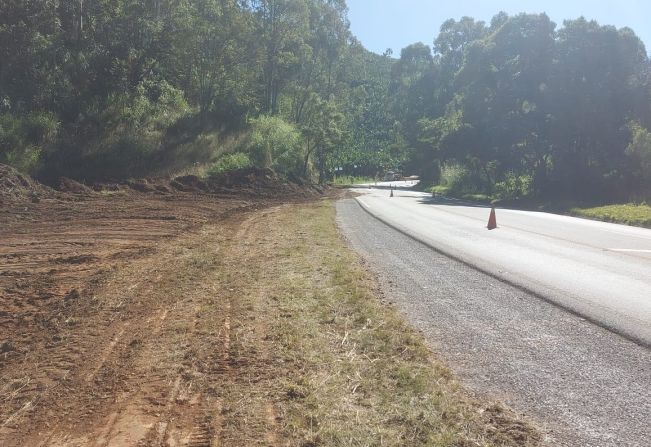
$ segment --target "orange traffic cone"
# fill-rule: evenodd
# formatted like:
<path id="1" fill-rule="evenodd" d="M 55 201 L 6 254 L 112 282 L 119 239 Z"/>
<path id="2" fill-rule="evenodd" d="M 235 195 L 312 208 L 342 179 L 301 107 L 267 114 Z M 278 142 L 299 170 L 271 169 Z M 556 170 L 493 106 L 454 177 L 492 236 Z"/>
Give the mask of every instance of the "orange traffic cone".
<path id="1" fill-rule="evenodd" d="M 390 197 L 394 197 L 393 189 L 391 186 L 390 191 Z"/>
<path id="2" fill-rule="evenodd" d="M 496 219 L 495 208 L 493 207 L 492 206 L 487 227 L 490 230 L 497 228 Z"/>

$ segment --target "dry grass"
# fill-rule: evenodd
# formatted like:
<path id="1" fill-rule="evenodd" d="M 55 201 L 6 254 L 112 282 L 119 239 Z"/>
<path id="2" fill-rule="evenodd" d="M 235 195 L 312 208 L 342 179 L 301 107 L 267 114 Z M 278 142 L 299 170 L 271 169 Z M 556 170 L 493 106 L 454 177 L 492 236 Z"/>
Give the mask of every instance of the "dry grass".
<path id="1" fill-rule="evenodd" d="M 51 440 L 71 440 L 67 445 L 85 445 L 103 435 L 112 446 L 129 434 L 132 445 L 184 445 L 255 446 L 536 446 L 540 435 L 503 406 L 472 400 L 455 381 L 450 371 L 434 359 L 423 341 L 392 308 L 381 303 L 373 279 L 341 239 L 336 229 L 332 202 L 325 200 L 317 203 L 287 205 L 269 209 L 261 203 L 259 211 L 233 214 L 226 218 L 198 214 L 193 217 L 204 224 L 176 238 L 167 226 L 132 227 L 146 235 L 155 230 L 161 235 L 154 248 L 119 265 L 105 264 L 108 271 L 70 303 L 64 299 L 46 315 L 52 326 L 37 326 L 25 358 L 5 367 L 0 378 L 0 413 L 6 417 L 0 424 L 0 446 L 59 445 Z M 206 202 L 194 202 L 176 211 L 190 216 L 192 207 L 209 206 Z M 111 220 L 125 235 L 133 228 Z M 92 251 L 100 257 L 112 251 Z M 135 247 L 145 242 L 130 238 Z"/>
<path id="2" fill-rule="evenodd" d="M 337 232 L 331 203 L 323 202 L 317 205 L 294 207 L 276 216 L 267 224 L 269 240 L 274 241 L 278 257 L 268 264 L 266 289 L 274 301 L 274 310 L 269 317 L 270 334 L 277 352 L 289 372 L 283 381 L 278 405 L 281 410 L 285 435 L 302 446 L 378 445 L 387 446 L 538 446 L 540 436 L 535 430 L 500 405 L 472 400 L 459 387 L 448 368 L 434 360 L 423 339 L 409 327 L 397 312 L 380 301 L 374 289 L 374 283 L 357 258 L 343 243 Z"/>

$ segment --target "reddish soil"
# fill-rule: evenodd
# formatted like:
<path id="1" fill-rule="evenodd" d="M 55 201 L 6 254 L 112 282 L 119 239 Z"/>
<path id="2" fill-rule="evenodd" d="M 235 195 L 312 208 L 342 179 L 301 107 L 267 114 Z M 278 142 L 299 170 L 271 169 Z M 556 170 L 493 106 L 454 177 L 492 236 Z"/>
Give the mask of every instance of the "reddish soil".
<path id="1" fill-rule="evenodd" d="M 196 178 L 150 179 L 111 185 L 94 185 L 93 189 L 68 179 L 62 179 L 57 192 L 0 165 L 0 446 L 83 446 L 174 445 L 204 446 L 221 445 L 216 436 L 215 408 L 219 408 L 219 382 L 230 369 L 230 328 L 239 317 L 226 291 L 219 289 L 219 278 L 205 278 L 216 269 L 204 267 L 225 242 L 239 231 L 241 224 L 254 210 L 318 195 L 318 191 L 288 183 L 265 171 L 250 172 L 208 183 Z"/>

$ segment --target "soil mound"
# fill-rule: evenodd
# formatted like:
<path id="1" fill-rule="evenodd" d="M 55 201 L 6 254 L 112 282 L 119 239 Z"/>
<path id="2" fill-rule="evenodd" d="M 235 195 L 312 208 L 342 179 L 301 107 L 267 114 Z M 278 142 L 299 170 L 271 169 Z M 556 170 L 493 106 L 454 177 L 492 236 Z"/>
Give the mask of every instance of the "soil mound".
<path id="1" fill-rule="evenodd" d="M 151 193 L 156 191 L 155 186 L 151 184 L 145 179 L 138 179 L 136 180 L 131 180 L 126 183 L 128 187 L 136 191 L 146 193 Z"/>
<path id="2" fill-rule="evenodd" d="M 90 194 L 93 192 L 91 188 L 75 180 L 65 177 L 60 177 L 57 188 L 59 191 L 71 193 L 76 194 Z"/>
<path id="3" fill-rule="evenodd" d="M 41 198 L 54 196 L 55 191 L 48 187 L 36 181 L 30 177 L 17 171 L 17 170 L 7 165 L 0 164 L 0 201 L 27 201 L 38 202 Z"/>
<path id="4" fill-rule="evenodd" d="M 314 185 L 301 184 L 279 176 L 272 170 L 268 168 L 259 168 L 254 167 L 231 171 L 209 178 L 207 182 L 211 192 L 239 193 L 262 197 L 299 196 L 308 197 L 323 193 L 323 189 Z"/>
<path id="5" fill-rule="evenodd" d="M 300 179 L 287 179 L 276 174 L 273 170 L 266 168 L 250 168 L 235 170 L 205 179 L 194 175 L 188 175 L 177 177 L 171 180 L 167 178 L 147 178 L 131 180 L 119 183 L 95 183 L 91 187 L 70 178 L 60 177 L 55 190 L 44 185 L 8 166 L 0 164 L 0 202 L 37 202 L 42 198 L 57 198 L 78 200 L 80 196 L 97 196 L 97 192 L 119 192 L 125 194 L 136 192 L 161 195 L 180 193 L 232 195 L 269 198 L 292 197 L 311 197 L 324 193 L 323 188 L 307 183 Z"/>
<path id="6" fill-rule="evenodd" d="M 273 170 L 266 168 L 258 168 L 253 167 L 230 171 L 211 177 L 210 182 L 211 186 L 216 187 L 245 187 L 276 186 L 279 180 L 279 178 Z"/>
<path id="7" fill-rule="evenodd" d="M 187 192 L 205 192 L 209 190 L 209 188 L 206 182 L 200 178 L 194 175 L 187 175 L 174 178 L 171 182 L 171 186 L 176 189 L 180 191 Z"/>

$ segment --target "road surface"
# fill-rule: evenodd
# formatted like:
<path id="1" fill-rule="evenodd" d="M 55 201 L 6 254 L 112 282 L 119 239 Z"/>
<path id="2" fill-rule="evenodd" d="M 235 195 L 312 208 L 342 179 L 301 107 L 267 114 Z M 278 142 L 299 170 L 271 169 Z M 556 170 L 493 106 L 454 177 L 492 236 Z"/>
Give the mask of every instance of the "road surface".
<path id="1" fill-rule="evenodd" d="M 379 276 L 385 296 L 425 335 L 435 352 L 444 357 L 466 386 L 478 393 L 500 400 L 532 418 L 545 432 L 549 446 L 606 447 L 647 447 L 651 438 L 651 427 L 648 423 L 651 406 L 651 351 L 643 346 L 535 296 L 437 252 L 375 219 L 354 200 L 344 200 L 337 203 L 338 220 L 343 233 Z M 499 229 L 490 232 L 483 227 L 489 210 L 442 203 L 432 204 L 426 196 L 397 191 L 394 198 L 388 199 L 388 189 L 358 198 L 375 212 L 384 211 L 386 220 L 394 213 L 404 213 L 404 220 L 392 224 L 408 227 L 428 218 L 425 233 L 418 236 L 434 244 L 439 237 L 449 247 L 460 238 L 466 237 L 470 242 L 485 243 L 487 237 L 494 238 L 502 244 L 512 244 L 530 234 L 534 241 L 514 249 L 516 253 L 527 252 L 520 261 L 527 265 L 532 248 L 542 246 L 547 256 L 562 244 L 546 233 L 532 231 L 538 223 L 529 223 L 525 229 L 511 228 L 525 219 L 526 213 L 497 211 Z M 568 250 L 597 250 L 572 241 Z M 544 222 L 557 222 L 559 218 L 534 216 Z M 606 252 L 622 262 L 623 252 Z M 641 263 L 648 262 L 643 254 L 632 258 Z M 411 214 L 412 208 L 425 208 Z"/>
<path id="2" fill-rule="evenodd" d="M 429 194 L 397 188 L 391 198 L 387 189 L 373 188 L 360 188 L 364 195 L 357 199 L 364 209 L 391 226 L 443 252 L 513 285 L 519 286 L 635 341 L 647 347 L 651 346 L 651 230 L 539 212 L 497 209 L 497 229 L 490 231 L 486 229 L 490 208 L 442 198 L 436 199 Z M 392 184 L 406 188 L 407 181 Z M 377 185 L 386 187 L 390 183 Z"/>

